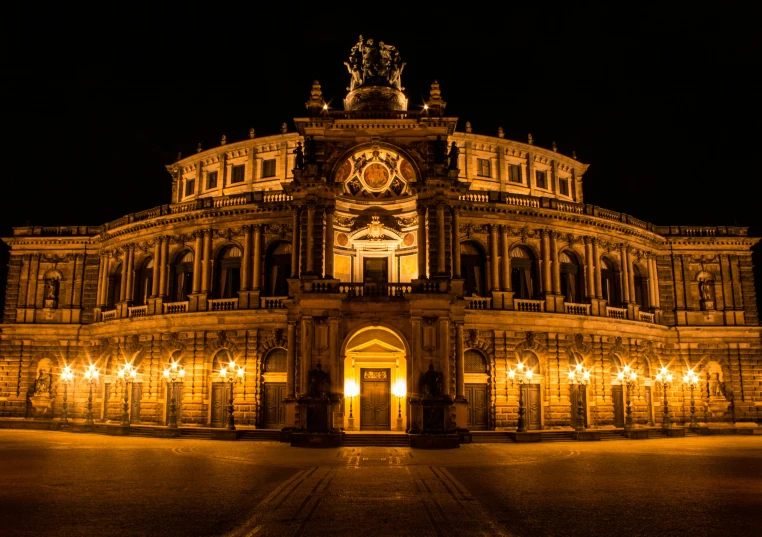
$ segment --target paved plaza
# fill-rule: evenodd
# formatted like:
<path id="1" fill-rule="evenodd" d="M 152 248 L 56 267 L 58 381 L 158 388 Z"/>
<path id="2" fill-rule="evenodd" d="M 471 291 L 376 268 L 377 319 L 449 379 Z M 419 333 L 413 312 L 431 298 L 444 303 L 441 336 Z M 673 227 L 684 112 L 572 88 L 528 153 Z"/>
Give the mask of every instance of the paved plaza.
<path id="1" fill-rule="evenodd" d="M 472 444 L 445 451 L 375 447 L 320 449 L 296 448 L 276 442 L 239 442 L 121 437 L 42 431 L 0 430 L 0 536 L 29 536 L 298 536 L 446 536 L 450 535 L 563 536 L 606 536 L 665 535 L 758 536 L 762 525 L 762 436 L 717 436 L 635 441 L 555 442 L 531 444 Z"/>

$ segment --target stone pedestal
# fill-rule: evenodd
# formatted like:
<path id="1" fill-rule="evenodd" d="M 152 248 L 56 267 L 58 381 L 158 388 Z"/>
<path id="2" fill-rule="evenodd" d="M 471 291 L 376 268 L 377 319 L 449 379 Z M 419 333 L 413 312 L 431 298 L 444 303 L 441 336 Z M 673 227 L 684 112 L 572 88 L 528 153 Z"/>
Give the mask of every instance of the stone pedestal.
<path id="1" fill-rule="evenodd" d="M 211 440 L 237 440 L 242 432 L 237 430 L 221 429 L 213 429 L 211 433 Z"/>
<path id="2" fill-rule="evenodd" d="M 577 432 L 573 435 L 575 439 L 581 441 L 601 441 L 601 432 L 594 430 L 586 430 L 584 431 Z"/>
<path id="3" fill-rule="evenodd" d="M 638 439 L 649 439 L 649 433 L 647 429 L 632 429 L 627 432 L 628 438 L 637 440 Z"/>
<path id="4" fill-rule="evenodd" d="M 416 399 L 410 400 L 411 410 L 411 430 L 410 443 L 411 447 L 415 447 L 431 449 L 438 449 L 458 447 L 460 443 L 460 439 L 456 425 L 453 421 L 452 412 L 453 403 L 451 399 L 446 397 Z"/>
<path id="5" fill-rule="evenodd" d="M 684 437 L 685 435 L 685 429 L 683 428 L 673 427 L 668 429 L 662 429 L 662 434 L 669 437 L 673 438 Z"/>
<path id="6" fill-rule="evenodd" d="M 51 404 L 53 400 L 49 395 L 34 395 L 29 398 L 33 408 L 33 416 L 31 417 L 44 419 L 48 418 L 52 418 L 52 413 L 50 412 Z"/>

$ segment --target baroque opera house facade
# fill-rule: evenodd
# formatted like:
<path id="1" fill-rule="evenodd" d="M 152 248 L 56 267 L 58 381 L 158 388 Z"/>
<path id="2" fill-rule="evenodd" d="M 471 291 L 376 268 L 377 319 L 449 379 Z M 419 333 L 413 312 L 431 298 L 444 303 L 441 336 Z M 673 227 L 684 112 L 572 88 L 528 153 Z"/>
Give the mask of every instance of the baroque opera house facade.
<path id="1" fill-rule="evenodd" d="M 743 227 L 663 226 L 583 202 L 583 179 L 588 165 L 557 151 L 518 141 L 457 128 L 435 80 L 424 108 L 410 111 L 400 80 L 403 64 L 395 47 L 360 39 L 346 63 L 351 82 L 341 110 L 327 109 L 318 81 L 305 90 L 306 112 L 274 135 L 227 142 L 167 165 L 173 193 L 167 203 L 99 225 L 19 226 L 4 240 L 11 248 L 0 341 L 0 414 L 5 423 L 77 424 L 224 429 L 329 432 L 376 431 L 455 434 L 464 442 L 476 431 L 535 432 L 731 427 L 762 421 L 762 353 L 750 248 L 757 242 Z"/>

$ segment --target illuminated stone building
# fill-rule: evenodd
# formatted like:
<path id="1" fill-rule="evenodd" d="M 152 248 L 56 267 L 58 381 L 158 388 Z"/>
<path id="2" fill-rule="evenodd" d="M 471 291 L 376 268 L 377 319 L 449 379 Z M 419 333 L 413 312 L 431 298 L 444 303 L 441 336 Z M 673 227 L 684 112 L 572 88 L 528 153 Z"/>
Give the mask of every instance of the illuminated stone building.
<path id="1" fill-rule="evenodd" d="M 427 427 L 422 402 L 439 390 L 445 431 L 490 430 L 619 429 L 662 425 L 666 401 L 670 423 L 714 425 L 759 421 L 762 410 L 762 354 L 750 249 L 758 241 L 740 227 L 660 226 L 583 201 L 583 180 L 588 164 L 533 143 L 477 133 L 448 115 L 439 85 L 434 81 L 425 107 L 411 111 L 400 80 L 403 65 L 394 47 L 360 40 L 346 64 L 352 80 L 341 111 L 326 108 L 318 81 L 311 87 L 304 115 L 275 135 L 226 142 L 167 165 L 173 193 L 167 203 L 94 226 L 18 227 L 5 241 L 11 248 L 3 323 L 0 327 L 0 411 L 5 419 L 61 418 L 66 384 L 68 419 L 84 420 L 90 387 L 96 423 L 121 423 L 126 392 L 131 424 L 167 425 L 172 411 L 181 427 L 226 427 L 231 388 L 236 424 L 261 429 L 307 428 L 308 396 L 329 398 L 331 429 L 419 432 Z M 127 362 L 137 370 L 127 391 L 116 371 Z M 220 374 L 232 359 L 245 375 L 232 383 Z M 173 361 L 185 375 L 169 385 L 163 372 Z M 311 380 L 319 368 L 329 379 L 316 395 Z M 92 385 L 81 375 L 91 362 L 100 371 Z M 73 380 L 63 384 L 60 372 L 68 365 L 75 371 Z M 50 397 L 50 405 L 32 405 L 35 392 Z M 672 371 L 671 383 L 656 378 L 662 366 Z M 421 382 L 429 368 L 439 374 L 436 383 Z M 698 376 L 692 389 L 682 378 L 690 369 Z M 627 367 L 638 375 L 629 383 L 618 374 Z M 344 392 L 354 384 L 357 396 Z"/>

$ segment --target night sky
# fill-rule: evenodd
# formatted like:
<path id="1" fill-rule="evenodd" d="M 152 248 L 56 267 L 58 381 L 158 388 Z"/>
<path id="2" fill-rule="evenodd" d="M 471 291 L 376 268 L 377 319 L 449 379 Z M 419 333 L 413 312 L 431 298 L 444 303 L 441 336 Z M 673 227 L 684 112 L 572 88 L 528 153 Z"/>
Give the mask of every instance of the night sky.
<path id="1" fill-rule="evenodd" d="M 499 8 L 488 3 L 430 4 L 426 10 L 399 8 L 397 3 L 334 3 L 324 6 L 295 3 L 259 3 L 237 5 L 216 4 L 200 9 L 178 6 L 172 14 L 130 6 L 85 11 L 75 7 L 17 9 L 6 18 L 2 76 L 4 143 L 3 187 L 0 193 L 0 236 L 10 236 L 14 225 L 99 225 L 128 214 L 169 202 L 171 181 L 164 167 L 180 153 L 191 156 L 199 142 L 206 148 L 216 147 L 224 133 L 229 143 L 246 138 L 251 127 L 261 136 L 278 133 L 284 121 L 294 131 L 292 118 L 303 116 L 313 80 L 319 80 L 332 108 L 340 109 L 350 80 L 344 63 L 359 34 L 396 46 L 406 64 L 401 80 L 413 111 L 428 97 L 431 81 L 439 80 L 448 116 L 457 117 L 460 132 L 469 120 L 476 134 L 496 135 L 501 126 L 507 138 L 524 141 L 531 132 L 536 145 L 549 148 L 555 140 L 559 151 L 591 165 L 583 179 L 585 201 L 661 225 L 749 225 L 751 235 L 762 236 L 759 159 L 762 85 L 757 80 L 762 67 L 761 9 L 740 2 L 607 5 L 521 7 L 502 2 Z M 8 253 L 3 245 L 0 273 L 3 283 Z M 754 259 L 758 269 L 762 262 L 757 246 Z"/>

